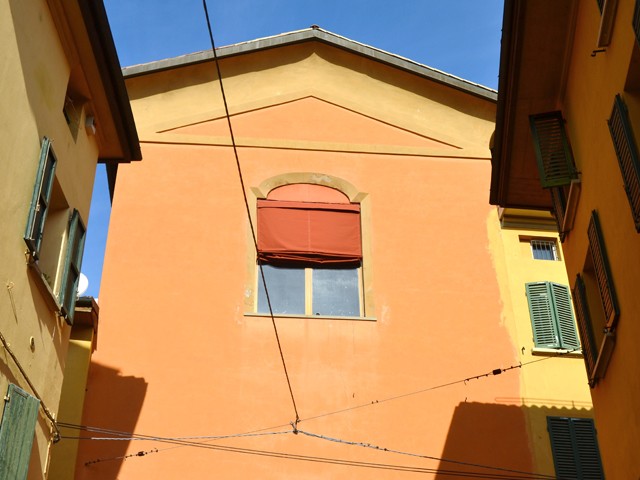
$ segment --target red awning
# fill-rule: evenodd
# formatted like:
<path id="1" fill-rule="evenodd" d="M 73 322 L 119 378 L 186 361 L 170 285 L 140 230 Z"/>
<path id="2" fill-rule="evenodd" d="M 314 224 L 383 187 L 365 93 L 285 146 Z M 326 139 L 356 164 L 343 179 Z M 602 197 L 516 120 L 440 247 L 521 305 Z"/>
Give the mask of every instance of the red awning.
<path id="1" fill-rule="evenodd" d="M 360 262 L 362 257 L 360 223 L 360 205 L 354 204 L 320 203 L 268 200 L 258 200 L 258 260 L 267 263 L 281 263 L 300 262 L 319 265 L 325 264 L 329 265 L 352 264 Z"/>

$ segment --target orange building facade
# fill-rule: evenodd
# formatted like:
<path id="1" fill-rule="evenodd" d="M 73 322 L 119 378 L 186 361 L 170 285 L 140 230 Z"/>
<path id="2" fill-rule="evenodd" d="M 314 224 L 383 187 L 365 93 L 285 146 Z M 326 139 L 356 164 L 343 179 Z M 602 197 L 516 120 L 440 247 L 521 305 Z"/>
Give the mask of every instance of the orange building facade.
<path id="1" fill-rule="evenodd" d="M 81 435 L 121 439 L 80 442 L 75 479 L 180 478 L 396 478 L 404 472 L 428 473 L 433 478 L 456 478 L 474 472 L 487 478 L 531 472 L 554 474 L 550 455 L 535 456 L 538 435 L 531 426 L 533 403 L 523 402 L 523 375 L 519 366 L 525 351 L 513 329 L 514 308 L 505 302 L 504 250 L 492 250 L 502 241 L 499 214 L 486 200 L 491 170 L 488 144 L 494 125 L 496 92 L 315 28 L 220 49 L 220 62 L 241 172 L 237 168 L 214 65 L 210 51 L 124 69 L 145 160 L 118 174 L 100 298 L 101 330 L 88 384 L 83 424 L 106 429 Z M 551 399 L 571 398 L 556 386 Z M 565 414 L 576 408 L 560 401 Z M 156 439 L 133 439 L 130 432 Z M 568 357 L 547 362 L 579 361 Z M 275 314 L 271 319 L 266 291 Z"/>

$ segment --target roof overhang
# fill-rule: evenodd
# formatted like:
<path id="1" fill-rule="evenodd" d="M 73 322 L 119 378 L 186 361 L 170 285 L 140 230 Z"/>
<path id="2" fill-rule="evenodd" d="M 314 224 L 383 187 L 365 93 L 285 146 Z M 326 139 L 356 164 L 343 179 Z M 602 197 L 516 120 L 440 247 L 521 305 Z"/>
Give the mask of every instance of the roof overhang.
<path id="1" fill-rule="evenodd" d="M 529 125 L 529 115 L 560 109 L 575 25 L 577 0 L 505 0 L 502 43 L 500 62 L 496 125 L 492 151 L 492 164 L 490 204 L 514 208 L 551 209 L 551 200 L 549 192 L 541 188 Z"/>
<path id="2" fill-rule="evenodd" d="M 98 130 L 96 137 L 99 150 L 99 161 L 103 163 L 121 163 L 142 159 L 137 132 L 125 85 L 103 2 L 99 0 L 47 0 L 71 67 L 79 65 L 84 76 L 83 81 L 90 99 L 90 114 L 95 117 Z"/>

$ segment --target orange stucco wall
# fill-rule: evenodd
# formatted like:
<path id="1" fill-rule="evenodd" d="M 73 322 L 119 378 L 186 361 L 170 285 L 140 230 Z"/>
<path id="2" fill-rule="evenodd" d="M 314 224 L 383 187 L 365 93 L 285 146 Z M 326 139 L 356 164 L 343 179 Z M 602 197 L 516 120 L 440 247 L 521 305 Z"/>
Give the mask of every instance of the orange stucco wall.
<path id="1" fill-rule="evenodd" d="M 435 389 L 430 388 L 517 364 L 516 347 L 502 321 L 502 307 L 495 268 L 489 252 L 489 228 L 500 228 L 486 199 L 490 170 L 488 143 L 493 105 L 470 98 L 467 113 L 443 104 L 425 122 L 432 130 L 428 140 L 408 129 L 399 136 L 396 127 L 384 121 L 384 98 L 378 116 L 346 114 L 340 106 L 323 103 L 323 120 L 329 127 L 319 134 L 305 121 L 288 122 L 276 136 L 281 139 L 313 140 L 303 148 L 297 143 L 281 148 L 268 143 L 238 148 L 247 195 L 267 179 L 291 172 L 316 172 L 344 180 L 366 195 L 368 217 L 362 224 L 368 246 L 365 294 L 373 296 L 374 311 L 367 312 L 367 319 L 300 317 L 275 319 L 300 419 L 299 430 L 416 454 L 528 471 L 533 469 L 524 413 L 517 400 L 521 394 L 518 370 Z M 144 161 L 119 171 L 100 297 L 101 326 L 87 391 L 84 424 L 154 436 L 175 437 L 287 432 L 283 434 L 206 440 L 207 444 L 416 468 L 460 470 L 468 467 L 337 443 L 290 432 L 295 416 L 270 318 L 249 313 L 255 280 L 249 226 L 232 149 L 206 140 L 212 131 L 190 128 L 189 135 L 203 135 L 203 144 L 188 144 L 183 137 L 151 130 L 151 121 L 169 123 L 176 112 L 162 107 L 166 95 L 148 91 L 152 76 L 129 84 L 137 124 L 149 137 L 142 138 Z M 275 458 L 153 442 L 81 442 L 76 473 L 78 479 L 189 478 L 398 478 L 398 471 Z M 446 149 L 457 134 L 464 146 L 484 137 L 485 158 L 429 156 L 428 148 Z M 386 131 L 398 153 L 420 144 L 425 154 L 375 153 L 375 148 Z M 288 103 L 288 114 L 304 120 L 309 101 Z M 352 128 L 361 152 L 337 151 L 335 142 L 349 143 Z M 193 92 L 173 84 L 172 90 L 189 106 L 194 101 Z M 264 103 L 259 114 L 241 120 L 250 127 L 252 117 L 268 120 L 272 104 Z M 364 120 L 375 123 L 376 135 L 367 136 L 360 127 Z M 466 94 L 450 90 L 451 103 L 462 104 Z M 476 129 L 455 131 L 456 118 Z M 154 119 L 147 118 L 145 106 L 153 104 Z M 123 461 L 122 456 L 160 450 Z M 430 82 L 413 79 L 427 92 Z M 467 439 L 483 438 L 481 449 Z M 438 138 L 438 124 L 449 129 Z M 433 86 L 442 101 L 442 86 Z M 453 417 L 466 419 L 452 427 Z"/>

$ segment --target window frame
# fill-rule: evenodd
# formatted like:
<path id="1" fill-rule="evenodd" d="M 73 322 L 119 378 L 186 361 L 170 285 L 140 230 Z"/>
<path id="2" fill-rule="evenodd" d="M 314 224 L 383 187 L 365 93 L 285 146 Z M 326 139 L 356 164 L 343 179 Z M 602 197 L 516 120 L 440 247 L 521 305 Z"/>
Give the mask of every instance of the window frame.
<path id="1" fill-rule="evenodd" d="M 559 261 L 560 259 L 558 252 L 558 247 L 557 243 L 555 239 L 541 238 L 531 238 L 529 242 L 531 249 L 532 258 L 535 260 Z M 536 251 L 540 252 L 550 252 L 553 258 L 536 258 Z M 550 248 L 540 248 L 536 250 L 536 246 L 540 247 L 544 247 L 545 244 Z"/>
<path id="2" fill-rule="evenodd" d="M 307 184 L 325 186 L 335 189 L 345 195 L 350 203 L 360 204 L 360 216 L 362 259 L 360 263 L 360 279 L 359 286 L 361 290 L 360 306 L 362 317 L 336 317 L 341 319 L 367 321 L 376 321 L 375 312 L 375 300 L 373 284 L 371 230 L 372 232 L 371 215 L 371 201 L 368 193 L 362 191 L 346 180 L 323 172 L 289 172 L 267 178 L 257 185 L 250 188 L 248 192 L 251 219 L 257 226 L 257 199 L 266 199 L 272 190 L 282 186 L 294 184 Z M 248 228 L 246 234 L 245 287 L 244 306 L 243 310 L 246 317 L 257 316 L 266 316 L 257 312 L 257 253 L 254 246 L 254 240 L 251 232 Z M 314 316 L 314 318 L 321 318 L 324 316 Z"/>
<path id="3" fill-rule="evenodd" d="M 279 312 L 275 305 L 274 299 L 270 298 L 273 310 L 274 315 L 279 316 L 285 315 L 290 316 L 336 317 L 345 318 L 360 318 L 364 316 L 362 269 L 361 265 L 346 268 L 344 269 L 355 270 L 356 275 L 358 311 L 357 315 L 339 315 L 327 313 L 320 313 L 314 312 L 313 301 L 314 286 L 313 285 L 313 272 L 323 268 L 316 265 L 299 265 L 291 266 L 283 265 L 259 264 L 256 269 L 257 275 L 257 281 L 255 307 L 255 312 L 259 314 L 269 314 L 268 305 L 265 305 L 263 309 L 259 301 L 264 290 L 261 273 L 261 267 L 278 267 L 291 268 L 299 270 L 303 270 L 304 283 L 303 288 L 303 293 L 304 313 Z M 272 294 L 273 290 L 270 290 L 270 297 Z M 269 289 L 268 283 L 266 288 Z"/>
<path id="4" fill-rule="evenodd" d="M 544 282 L 530 282 L 525 284 L 525 290 L 527 298 L 535 348 L 552 349 L 557 350 L 576 351 L 581 348 L 571 302 L 571 297 L 568 286 L 546 281 Z"/>

